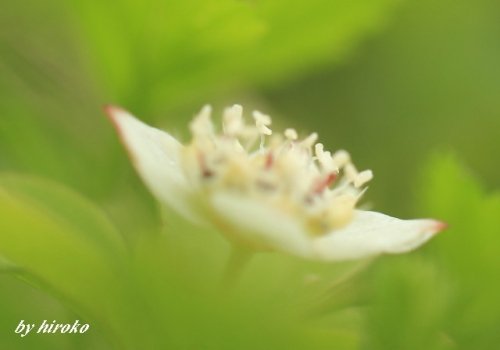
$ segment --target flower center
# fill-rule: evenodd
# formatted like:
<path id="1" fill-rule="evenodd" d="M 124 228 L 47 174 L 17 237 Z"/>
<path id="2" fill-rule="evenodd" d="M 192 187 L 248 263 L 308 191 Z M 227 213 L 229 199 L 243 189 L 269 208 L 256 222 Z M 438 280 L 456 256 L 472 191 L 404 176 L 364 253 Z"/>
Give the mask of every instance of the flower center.
<path id="1" fill-rule="evenodd" d="M 359 172 L 351 162 L 349 153 L 341 149 L 333 154 L 324 150 L 323 144 L 316 143 L 318 134 L 314 133 L 301 140 L 294 129 L 287 129 L 282 133 L 273 133 L 270 127 L 272 118 L 257 111 L 253 111 L 254 125 L 244 123 L 242 106 L 235 105 L 226 109 L 223 114 L 223 129 L 217 133 L 211 120 L 211 107 L 205 106 L 189 125 L 193 136 L 191 142 L 185 147 L 182 156 L 184 173 L 195 189 L 209 196 L 217 191 L 230 191 L 268 203 L 301 219 L 312 233 L 325 233 L 345 225 L 351 220 L 356 204 L 364 192 L 362 188 L 373 176 L 370 170 Z"/>

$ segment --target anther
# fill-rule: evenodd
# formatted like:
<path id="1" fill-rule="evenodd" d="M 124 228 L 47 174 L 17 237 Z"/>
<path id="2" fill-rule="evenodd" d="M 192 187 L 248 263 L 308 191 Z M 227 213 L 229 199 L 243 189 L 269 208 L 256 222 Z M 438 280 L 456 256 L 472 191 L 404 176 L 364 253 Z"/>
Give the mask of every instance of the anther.
<path id="1" fill-rule="evenodd" d="M 272 130 L 267 126 L 271 125 L 271 119 L 269 116 L 262 113 L 258 111 L 253 111 L 253 116 L 255 120 L 256 126 L 258 130 L 261 135 L 272 135 Z"/>
<path id="2" fill-rule="evenodd" d="M 333 161 L 336 167 L 341 168 L 345 166 L 346 164 L 350 162 L 350 156 L 348 152 L 344 150 L 340 150 L 336 152 L 335 152 L 332 158 Z"/>
<path id="3" fill-rule="evenodd" d="M 224 110 L 223 120 L 224 132 L 228 135 L 233 136 L 237 134 L 242 130 L 244 126 L 242 114 L 243 110 L 242 106 L 236 104 Z"/>
<path id="4" fill-rule="evenodd" d="M 265 163 L 264 167 L 266 168 L 264 169 L 270 169 L 272 166 L 274 162 L 274 157 L 272 152 L 269 152 L 266 156 Z"/>
<path id="5" fill-rule="evenodd" d="M 212 109 L 210 105 L 205 105 L 198 114 L 193 120 L 190 124 L 190 129 L 194 136 L 214 136 L 214 131 L 213 124 L 211 120 L 211 113 Z"/>
<path id="6" fill-rule="evenodd" d="M 350 182 L 354 182 L 358 176 L 359 173 L 354 165 L 350 163 L 349 163 L 344 166 L 344 172 L 346 177 Z"/>
<path id="7" fill-rule="evenodd" d="M 214 176 L 214 172 L 208 168 L 204 155 L 200 152 L 199 154 L 198 152 L 198 160 L 201 172 L 202 177 L 205 178 L 212 178 L 210 177 Z"/>
<path id="8" fill-rule="evenodd" d="M 324 171 L 330 172 L 334 171 L 338 171 L 338 169 L 333 161 L 331 154 L 329 151 L 324 151 L 324 147 L 323 144 L 319 143 L 315 145 L 315 151 L 316 157 L 321 165 Z"/>
<path id="9" fill-rule="evenodd" d="M 298 135 L 295 129 L 289 128 L 285 130 L 284 133 L 285 136 L 288 140 L 293 141 L 297 140 L 298 136 Z"/>
<path id="10" fill-rule="evenodd" d="M 373 178 L 373 174 L 371 170 L 366 170 L 361 172 L 355 177 L 354 181 L 354 185 L 357 189 L 358 188 L 362 186 Z"/>
<path id="11" fill-rule="evenodd" d="M 324 151 L 324 145 L 321 143 L 317 143 L 315 146 L 315 153 L 317 158 L 319 159 L 323 153 Z"/>
<path id="12" fill-rule="evenodd" d="M 321 193 L 332 184 L 334 183 L 337 178 L 338 174 L 335 172 L 331 172 L 325 177 L 319 180 L 315 187 L 312 193 L 319 194 Z"/>
<path id="13" fill-rule="evenodd" d="M 309 149 L 314 145 L 318 138 L 318 134 L 316 133 L 311 133 L 308 137 L 303 140 L 302 140 L 300 144 L 305 148 Z"/>

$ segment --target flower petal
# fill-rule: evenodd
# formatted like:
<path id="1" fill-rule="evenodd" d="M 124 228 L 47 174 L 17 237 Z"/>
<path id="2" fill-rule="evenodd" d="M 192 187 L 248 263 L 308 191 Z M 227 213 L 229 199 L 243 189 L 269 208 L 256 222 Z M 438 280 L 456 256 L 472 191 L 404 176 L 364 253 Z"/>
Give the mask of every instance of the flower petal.
<path id="1" fill-rule="evenodd" d="M 199 222 L 199 219 L 189 205 L 191 192 L 181 167 L 179 156 L 183 146 L 173 137 L 165 132 L 147 125 L 135 118 L 128 112 L 118 107 L 108 106 L 104 109 L 113 123 L 137 171 L 148 188 L 158 199 L 189 219 Z"/>
<path id="2" fill-rule="evenodd" d="M 274 207 L 256 199 L 250 198 L 228 193 L 217 193 L 212 196 L 211 202 L 216 214 L 225 233 L 230 232 L 232 239 L 241 242 L 248 244 L 254 248 L 268 250 L 283 251 L 293 255 L 304 257 L 310 257 L 312 252 L 310 239 L 305 232 L 302 226 L 297 220 Z"/>
<path id="3" fill-rule="evenodd" d="M 429 219 L 407 220 L 402 220 L 379 213 L 367 211 L 357 211 L 353 220 L 349 225 L 342 229 L 334 231 L 325 236 L 314 239 L 313 247 L 316 253 L 316 258 L 322 260 L 349 260 L 362 258 L 377 255 L 383 253 L 403 253 L 414 249 L 420 246 L 446 227 L 444 223 L 434 220 Z"/>

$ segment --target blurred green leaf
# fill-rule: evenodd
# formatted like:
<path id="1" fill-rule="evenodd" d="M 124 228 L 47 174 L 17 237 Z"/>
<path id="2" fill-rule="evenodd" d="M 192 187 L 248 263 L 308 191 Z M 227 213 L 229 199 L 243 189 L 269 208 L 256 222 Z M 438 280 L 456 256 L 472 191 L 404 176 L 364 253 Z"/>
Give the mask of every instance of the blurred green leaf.
<path id="1" fill-rule="evenodd" d="M 393 350 L 400 349 L 413 350 L 430 349 L 446 349 L 446 341 L 449 336 L 442 327 L 449 306 L 447 281 L 439 271 L 432 263 L 414 254 L 410 256 L 398 257 L 385 257 L 376 265 L 373 274 L 372 297 L 371 304 L 366 311 L 367 322 L 363 349 L 376 349 Z"/>
<path id="2" fill-rule="evenodd" d="M 124 315 L 119 309 L 124 288 L 123 273 L 125 258 L 125 249 L 122 239 L 100 211 L 89 202 L 71 191 L 55 183 L 32 177 L 3 173 L 0 177 L 0 256 L 17 266 L 19 270 L 15 270 L 22 278 L 52 293 L 81 315 L 94 321 L 95 326 L 110 330 L 112 334 L 119 331 L 116 328 L 119 318 Z"/>
<path id="3" fill-rule="evenodd" d="M 461 348 L 472 349 L 487 348 L 493 344 L 500 342 L 498 327 L 500 323 L 500 305 L 498 301 L 500 261 L 500 253 L 498 242 L 500 231 L 500 193 L 487 194 L 468 169 L 452 156 L 438 156 L 431 161 L 426 172 L 427 176 L 423 184 L 423 208 L 428 212 L 433 213 L 450 224 L 450 230 L 437 239 L 434 245 L 430 247 L 429 253 L 440 267 L 449 277 L 449 282 L 453 289 L 448 317 L 444 326 L 449 334 Z"/>
<path id="4" fill-rule="evenodd" d="M 19 198 L 30 202 L 28 203 L 47 215 L 57 215 L 57 224 L 68 225 L 72 226 L 67 232 L 72 233 L 79 239 L 87 239 L 86 245 L 93 245 L 98 249 L 103 250 L 106 254 L 111 253 L 113 256 L 124 253 L 124 245 L 123 240 L 114 227 L 104 215 L 93 204 L 67 189 L 62 186 L 55 183 L 34 177 L 18 175 L 8 175 L 2 174 L 0 177 L 0 185 L 10 193 L 14 193 Z"/>
<path id="5" fill-rule="evenodd" d="M 44 291 L 38 289 L 28 285 L 14 275 L 8 274 L 0 274 L 0 306 L 1 310 L 0 327 L 3 331 L 0 340 L 0 348 L 11 350 L 41 349 L 54 350 L 59 349 L 63 350 L 70 349 L 91 349 L 100 350 L 109 349 L 109 344 L 100 332 L 96 328 L 82 336 L 69 336 L 65 334 L 37 334 L 33 331 L 28 335 L 23 337 L 13 332 L 21 320 L 34 324 L 39 325 L 45 320 L 51 321 L 56 320 L 60 323 L 72 323 L 77 319 L 83 321 L 81 316 L 70 311 L 55 298 Z"/>
<path id="6" fill-rule="evenodd" d="M 176 231 L 152 239 L 145 236 L 135 252 L 134 274 L 137 278 L 138 297 L 143 303 L 141 314 L 137 315 L 137 321 L 153 335 L 147 340 L 150 348 L 196 349 L 295 349 L 328 350 L 333 346 L 337 349 L 355 349 L 359 337 L 350 325 L 339 323 L 346 318 L 339 318 L 334 326 L 330 323 L 322 323 L 306 319 L 303 313 L 297 316 L 297 309 L 303 308 L 299 285 L 303 283 L 303 270 L 308 270 L 297 261 L 285 268 L 290 259 L 279 260 L 278 254 L 273 258 L 261 260 L 254 265 L 252 260 L 242 274 L 241 284 L 229 290 L 221 286 L 223 266 L 217 271 L 213 271 L 214 258 L 223 256 L 228 252 L 196 232 Z M 267 262 L 276 262 L 281 266 L 268 265 L 268 270 L 279 280 L 271 289 L 265 285 L 270 282 L 269 275 L 256 273 Z M 206 252 L 198 254 L 178 252 L 188 245 L 200 251 L 205 244 Z M 167 237 L 168 234 L 181 236 L 180 241 L 175 237 Z M 187 240 L 199 240 L 197 244 Z M 267 296 L 262 291 L 270 291 Z M 206 231 L 202 234 L 214 234 Z M 204 255 L 213 255 L 209 259 Z"/>
<path id="7" fill-rule="evenodd" d="M 222 1 L 209 1 L 193 0 L 181 2 L 168 2 L 157 0 L 150 0 L 139 3 L 135 1 L 122 1 L 118 7 L 113 1 L 82 1 L 73 3 L 77 27 L 83 34 L 97 78 L 113 96 L 117 102 L 128 106 L 141 114 L 147 107 L 157 111 L 180 104 L 184 101 L 205 100 L 217 91 L 249 86 L 256 83 L 273 84 L 280 80 L 287 79 L 326 62 L 337 61 L 365 35 L 378 28 L 398 0 L 360 0 L 350 1 L 314 0 L 306 2 L 275 1 L 271 2 L 226 0 Z"/>
<path id="8" fill-rule="evenodd" d="M 404 257 L 382 258 L 373 273 L 373 305 L 368 311 L 368 329 L 365 349 L 485 349 L 499 342 L 498 326 L 500 322 L 500 304 L 498 303 L 500 256 L 497 242 L 500 229 L 500 198 L 498 194 L 488 195 L 466 169 L 454 157 L 441 155 L 433 158 L 427 165 L 421 188 L 421 211 L 448 222 L 451 228 L 435 238 L 422 250 Z"/>

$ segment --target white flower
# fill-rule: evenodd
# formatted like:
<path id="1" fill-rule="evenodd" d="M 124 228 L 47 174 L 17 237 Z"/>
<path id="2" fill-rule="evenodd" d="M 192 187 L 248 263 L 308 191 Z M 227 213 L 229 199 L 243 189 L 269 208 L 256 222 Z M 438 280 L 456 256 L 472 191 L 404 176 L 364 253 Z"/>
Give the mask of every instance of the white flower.
<path id="1" fill-rule="evenodd" d="M 404 253 L 420 246 L 445 227 L 443 223 L 431 219 L 401 220 L 375 212 L 358 210 L 354 207 L 364 192 L 363 186 L 373 177 L 371 170 L 358 172 L 351 162 L 349 154 L 343 150 L 330 154 L 317 140 L 315 132 L 300 141 L 294 129 L 288 129 L 282 134 L 274 134 L 270 128 L 272 118 L 259 112 L 253 112 L 254 125 L 245 124 L 241 106 L 236 105 L 224 110 L 222 132 L 217 132 L 211 120 L 211 107 L 205 106 L 189 125 L 193 136 L 189 144 L 183 145 L 168 133 L 146 125 L 121 108 L 111 106 L 106 109 L 131 157 L 132 162 L 148 188 L 159 200 L 187 218 L 199 223 L 208 223 L 217 227 L 232 243 L 244 245 L 256 250 L 277 250 L 305 258 L 328 261 L 357 259 L 384 253 Z"/>

